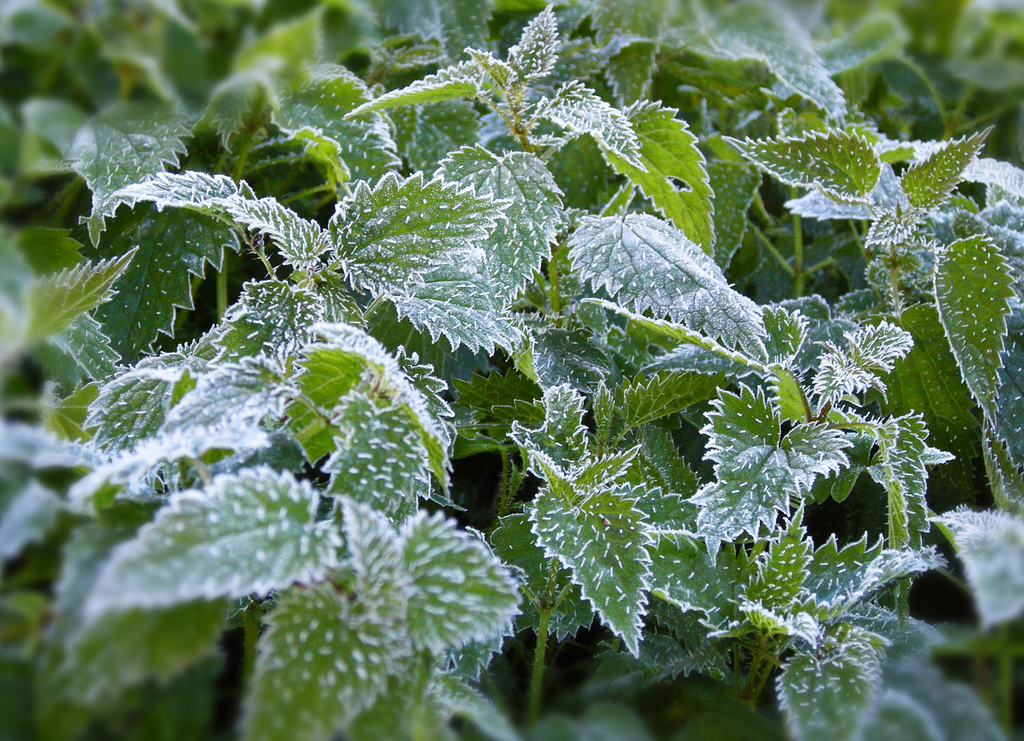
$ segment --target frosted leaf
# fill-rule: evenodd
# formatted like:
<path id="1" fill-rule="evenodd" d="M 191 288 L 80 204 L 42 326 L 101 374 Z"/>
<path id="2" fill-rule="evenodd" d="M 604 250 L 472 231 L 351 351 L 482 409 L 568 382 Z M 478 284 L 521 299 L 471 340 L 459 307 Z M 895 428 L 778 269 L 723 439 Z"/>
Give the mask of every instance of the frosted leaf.
<path id="1" fill-rule="evenodd" d="M 324 318 L 325 303 L 319 296 L 296 284 L 272 280 L 245 283 L 239 298 L 228 310 L 222 323 L 212 331 L 211 340 L 218 351 L 217 362 L 238 361 L 245 357 L 263 354 L 270 356 L 294 356 L 312 338 L 311 326 Z"/>
<path id="2" fill-rule="evenodd" d="M 87 613 L 93 615 L 136 607 L 163 607 L 195 599 L 211 599 L 220 596 L 238 598 L 251 594 L 264 595 L 293 583 L 316 581 L 337 563 L 341 539 L 333 521 L 317 521 L 319 497 L 311 485 L 265 467 L 218 477 L 203 490 L 191 490 L 174 494 L 167 505 L 130 541 L 118 547 L 101 574 L 87 604 Z"/>
<path id="3" fill-rule="evenodd" d="M 484 540 L 457 529 L 454 522 L 437 513 L 431 516 L 421 513 L 403 525 L 400 533 L 405 563 L 410 579 L 409 613 L 408 622 L 413 644 L 436 653 L 447 648 L 458 648 L 473 640 L 484 640 L 507 631 L 518 609 L 519 598 L 516 584 L 501 562 L 491 553 Z"/>
<path id="4" fill-rule="evenodd" d="M 669 0 L 645 0 L 645 2 L 631 2 L 627 0 L 591 0 L 589 10 L 591 21 L 595 27 L 599 43 L 606 44 L 619 36 L 647 37 L 653 39 L 659 39 L 673 7 Z"/>
<path id="5" fill-rule="evenodd" d="M 813 545 L 801 524 L 802 510 L 797 510 L 787 528 L 769 541 L 767 549 L 761 552 L 754 561 L 755 571 L 748 583 L 741 589 L 741 610 L 744 602 L 756 604 L 782 615 L 792 615 L 806 611 L 802 608 L 811 594 L 805 585 L 808 568 L 812 561 Z M 820 629 L 815 626 L 815 632 Z"/>
<path id="6" fill-rule="evenodd" d="M 575 501 L 567 497 L 563 486 L 552 487 L 549 480 L 549 486 L 536 497 L 530 511 L 533 532 L 549 558 L 557 558 L 572 574 L 572 581 L 580 586 L 582 596 L 590 602 L 606 624 L 620 637 L 634 656 L 638 654 L 651 571 L 651 557 L 647 547 L 652 542 L 644 526 L 646 515 L 636 507 L 643 490 L 626 486 L 594 490 Z"/>
<path id="7" fill-rule="evenodd" d="M 449 56 L 456 58 L 466 46 L 482 47 L 489 36 L 488 24 L 495 4 L 493 0 L 391 0 L 383 5 L 385 25 L 396 28 L 405 33 L 417 33 L 424 39 L 437 39 L 442 43 Z"/>
<path id="8" fill-rule="evenodd" d="M 684 373 L 661 372 L 648 377 L 638 376 L 623 386 L 620 393 L 623 422 L 627 428 L 637 427 L 681 411 L 698 402 L 712 397 L 718 387 L 725 385 L 724 375 L 710 375 L 694 373 Z"/>
<path id="9" fill-rule="evenodd" d="M 480 196 L 489 196 L 509 203 L 503 210 L 507 217 L 498 223 L 484 244 L 484 271 L 502 305 L 511 302 L 532 279 L 534 273 L 550 255 L 550 245 L 562 220 L 562 193 L 544 164 L 532 155 L 520 152 L 511 152 L 499 157 L 480 146 L 463 148 L 449 155 L 441 164 L 441 170 L 448 179 L 472 186 Z"/>
<path id="10" fill-rule="evenodd" d="M 58 333 L 70 324 L 74 319 L 110 299 L 113 295 L 111 288 L 136 254 L 136 250 L 131 250 L 119 257 L 95 262 L 85 262 L 52 275 L 37 280 L 30 286 L 25 301 L 29 320 L 27 334 L 30 339 L 39 339 Z"/>
<path id="11" fill-rule="evenodd" d="M 183 139 L 190 133 L 183 115 L 162 104 L 138 103 L 119 103 L 99 113 L 78 131 L 66 154 L 73 167 L 85 180 L 93 194 L 91 215 L 87 219 L 89 234 L 94 244 L 98 242 L 106 217 L 113 215 L 119 200 L 114 194 L 119 188 L 161 171 L 168 165 L 175 165 L 185 149 Z"/>
<path id="12" fill-rule="evenodd" d="M 438 177 L 425 182 L 422 172 L 405 179 L 390 173 L 373 186 L 359 182 L 351 196 L 340 203 L 329 225 L 336 263 L 354 285 L 375 293 L 408 294 L 410 286 L 422 283 L 424 272 L 444 265 L 455 264 L 487 237 L 501 217 L 500 210 L 505 204 Z"/>
<path id="13" fill-rule="evenodd" d="M 870 144 L 858 130 L 845 131 L 833 129 L 826 132 L 810 131 L 799 137 L 782 137 L 774 139 L 748 140 L 728 139 L 745 157 L 758 167 L 784 183 L 795 186 L 819 189 L 826 196 L 841 203 L 852 204 L 870 204 L 868 195 L 877 184 L 881 173 L 881 162 Z"/>
<path id="14" fill-rule="evenodd" d="M 606 156 L 618 172 L 624 174 L 648 196 L 659 211 L 692 241 L 700 245 L 706 253 L 711 254 L 714 244 L 713 216 L 715 212 L 714 200 L 703 155 L 696 146 L 697 140 L 684 121 L 675 117 L 677 111 L 649 101 L 641 101 L 630 107 L 624 112 L 637 136 L 640 143 L 639 157 L 642 167 L 637 167 L 621 156 L 609 151 Z"/>
<path id="15" fill-rule="evenodd" d="M 859 731 L 868 718 L 881 684 L 881 648 L 879 638 L 864 630 L 851 629 L 840 638 L 830 640 L 812 652 L 798 653 L 787 661 L 777 681 L 780 704 L 786 715 L 787 726 L 796 741 L 828 738 L 837 741 L 852 741 L 861 738 Z"/>
<path id="16" fill-rule="evenodd" d="M 844 36 L 836 38 L 818 46 L 817 50 L 827 70 L 833 76 L 849 70 L 866 66 L 899 55 L 910 39 L 908 31 L 896 12 L 877 11 L 868 14 L 861 20 L 854 24 Z"/>
<path id="17" fill-rule="evenodd" d="M 954 242 L 939 252 L 934 277 L 935 293 L 940 319 L 963 378 L 989 419 L 996 417 L 996 402 L 1000 381 L 999 372 L 1003 364 L 1001 355 L 1007 330 L 1007 316 L 1010 311 L 1009 301 L 1014 295 L 1013 278 L 1006 260 L 996 245 L 984 237 L 971 237 Z"/>
<path id="18" fill-rule="evenodd" d="M 451 100 L 438 103 L 411 106 L 392 111 L 388 114 L 394 123 L 400 154 L 411 170 L 431 171 L 448 155 L 461 147 L 475 144 L 480 138 L 480 118 L 472 104 L 465 100 Z"/>
<path id="19" fill-rule="evenodd" d="M 336 591 L 330 583 L 308 587 L 296 587 L 284 594 L 266 620 L 271 627 L 260 637 L 259 652 L 251 689 L 245 703 L 244 738 L 248 741 L 289 741 L 331 737 L 354 720 L 360 711 L 370 706 L 385 689 L 388 678 L 404 670 L 410 649 L 399 622 L 390 616 Z"/>
<path id="20" fill-rule="evenodd" d="M 964 171 L 977 157 L 991 128 L 971 136 L 945 142 L 928 156 L 914 164 L 904 172 L 901 178 L 902 189 L 913 206 L 925 209 L 937 208 L 948 200 L 952 191 L 964 177 Z"/>
<path id="21" fill-rule="evenodd" d="M 1007 334 L 999 374 L 1000 384 L 997 399 L 997 413 L 994 431 L 997 437 L 1005 443 L 1010 463 L 1017 469 L 1024 467 L 1024 307 L 1018 302 L 1013 302 L 1011 312 L 1007 317 Z"/>
<path id="22" fill-rule="evenodd" d="M 760 307 L 730 287 L 715 262 L 682 233 L 662 220 L 643 214 L 630 214 L 623 218 L 586 216 L 569 240 L 570 257 L 577 271 L 596 288 L 602 288 L 639 313 L 650 309 L 658 319 L 665 317 L 731 345 L 738 344 L 749 351 L 759 351 L 764 332 Z"/>
<path id="23" fill-rule="evenodd" d="M 888 497 L 889 545 L 894 548 L 919 545 L 920 533 L 929 531 L 930 527 L 927 517 L 926 487 L 927 483 L 926 457 L 930 448 L 926 445 L 927 430 L 921 414 L 909 414 L 902 417 L 892 418 L 872 429 L 878 448 L 868 470 L 873 479 L 885 487 Z"/>
<path id="24" fill-rule="evenodd" d="M 798 310 L 792 311 L 780 306 L 768 306 L 763 309 L 765 326 L 767 334 L 765 343 L 766 349 L 766 357 L 769 363 L 781 365 L 787 368 L 792 368 L 807 338 L 808 319 Z"/>
<path id="25" fill-rule="evenodd" d="M 244 181 L 237 185 L 228 175 L 212 174 L 201 171 L 186 170 L 179 173 L 158 173 L 146 179 L 126 185 L 114 193 L 119 202 L 134 206 L 141 202 L 151 202 L 160 210 L 167 208 L 187 208 L 214 213 L 225 199 L 256 197 Z"/>
<path id="26" fill-rule="evenodd" d="M 720 550 L 715 558 L 708 554 L 707 550 L 695 537 L 682 533 L 660 535 L 651 551 L 652 559 L 651 595 L 667 601 L 685 611 L 700 611 L 709 626 L 722 626 L 740 617 L 734 603 L 738 600 L 738 591 L 749 578 L 749 566 L 743 561 L 737 559 L 730 549 Z"/>
<path id="27" fill-rule="evenodd" d="M 512 422 L 511 437 L 520 445 L 530 452 L 530 463 L 538 475 L 542 475 L 543 466 L 551 468 L 563 476 L 573 477 L 584 469 L 588 461 L 588 432 L 582 423 L 585 401 L 584 397 L 566 384 L 545 390 L 542 402 L 545 412 L 545 419 L 542 425 L 533 429 L 527 428 L 517 421 Z"/>
<path id="28" fill-rule="evenodd" d="M 999 196 L 1006 195 L 1014 199 L 1024 199 L 1024 171 L 1007 162 L 986 158 L 977 158 L 968 165 L 963 173 L 964 179 L 973 182 L 985 183 L 989 187 L 988 204 L 993 206 L 993 202 L 999 200 Z"/>
<path id="29" fill-rule="evenodd" d="M 441 70 L 414 82 L 404 88 L 388 92 L 356 108 L 348 117 L 351 118 L 390 108 L 415 104 L 434 103 L 459 98 L 473 98 L 483 92 L 483 72 L 474 60 L 468 60 Z"/>
<path id="30" fill-rule="evenodd" d="M 358 502 L 372 506 L 400 520 L 415 512 L 419 495 L 429 490 L 430 478 L 428 454 L 421 440 L 420 430 L 402 409 L 394 406 L 377 407 L 365 394 L 353 391 L 341 399 L 333 410 L 332 421 L 340 429 L 334 440 L 335 449 L 323 466 L 323 470 L 332 474 L 331 491 L 336 494 L 343 494 Z"/>
<path id="31" fill-rule="evenodd" d="M 526 26 L 518 43 L 509 49 L 507 59 L 508 64 L 518 75 L 523 82 L 529 82 L 547 75 L 553 70 L 558 58 L 559 43 L 557 22 L 552 7 L 548 6 L 533 18 Z"/>
<path id="32" fill-rule="evenodd" d="M 338 155 L 346 166 L 351 169 L 356 180 L 377 178 L 399 165 L 396 147 L 386 120 L 381 114 L 374 113 L 346 118 L 355 108 L 370 101 L 372 97 L 361 80 L 340 65 L 325 64 L 315 67 L 299 87 L 284 94 L 273 114 L 273 118 L 278 127 L 296 138 L 302 129 L 310 129 L 336 145 Z"/>
<path id="33" fill-rule="evenodd" d="M 725 160 L 713 160 L 706 165 L 710 188 L 714 194 L 714 259 L 719 266 L 728 266 L 734 254 L 741 244 L 747 228 L 747 212 L 760 185 L 761 177 L 758 172 L 744 163 Z"/>
<path id="34" fill-rule="evenodd" d="M 644 171 L 645 167 L 640 158 L 640 141 L 625 114 L 597 96 L 595 92 L 577 80 L 563 84 L 551 98 L 544 98 L 537 105 L 535 117 L 548 120 L 576 135 L 588 134 L 615 155 L 634 167 Z"/>
<path id="35" fill-rule="evenodd" d="M 962 508 L 931 519 L 949 530 L 958 556 L 964 564 L 967 579 L 975 600 L 983 629 L 1015 619 L 1024 611 L 1024 520 L 1012 513 L 992 511 L 975 512 Z"/>
<path id="36" fill-rule="evenodd" d="M 760 390 L 755 393 L 742 385 L 739 396 L 722 390 L 701 433 L 710 437 L 705 458 L 715 463 L 716 481 L 704 485 L 691 501 L 702 508 L 698 518 L 698 532 L 705 537 L 713 554 L 721 541 L 732 541 L 744 531 L 756 538 L 761 524 L 772 530 L 778 513 L 788 513 L 790 496 L 806 496 L 817 476 L 826 476 L 847 466 L 848 460 L 844 451 L 853 445 L 840 432 L 817 423 L 808 423 L 795 426 L 783 437 L 781 413 L 777 404 Z"/>
<path id="37" fill-rule="evenodd" d="M 909 209 L 914 214 L 890 163 L 883 163 L 878 181 L 868 195 L 869 203 L 842 203 L 831 198 L 818 189 L 813 189 L 803 196 L 786 202 L 785 206 L 791 213 L 802 217 L 822 220 L 829 219 L 844 220 L 842 219 L 869 220 L 874 219 L 878 210 L 890 211 L 899 206 L 901 210 Z"/>
<path id="38" fill-rule="evenodd" d="M 65 508 L 65 504 L 53 491 L 33 479 L 7 504 L 0 519 L 0 565 L 18 555 L 26 546 L 43 541 L 55 525 L 60 514 Z M 5 434 L 7 430 L 0 430 L 0 434 Z"/>
<path id="39" fill-rule="evenodd" d="M 825 349 L 820 358 L 818 373 L 813 382 L 813 392 L 821 399 L 821 404 L 837 402 L 850 394 L 858 394 L 872 387 L 884 393 L 885 387 L 880 375 L 893 371 L 895 362 L 909 353 L 913 345 L 912 335 L 888 321 L 877 325 L 863 327 L 853 331 L 844 333 L 846 347 L 842 349 L 831 343 L 825 343 Z"/>

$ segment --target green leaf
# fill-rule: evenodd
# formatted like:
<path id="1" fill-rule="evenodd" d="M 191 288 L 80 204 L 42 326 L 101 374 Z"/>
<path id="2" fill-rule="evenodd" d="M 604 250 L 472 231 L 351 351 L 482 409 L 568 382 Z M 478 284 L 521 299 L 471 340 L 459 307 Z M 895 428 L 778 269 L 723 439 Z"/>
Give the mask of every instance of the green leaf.
<path id="1" fill-rule="evenodd" d="M 964 177 L 964 171 L 977 157 L 991 128 L 971 136 L 946 142 L 932 152 L 927 157 L 911 166 L 903 175 L 901 179 L 902 189 L 913 206 L 926 209 L 938 207 L 948 200 L 952 191 Z"/>
<path id="2" fill-rule="evenodd" d="M 544 420 L 544 409 L 539 403 L 542 394 L 536 383 L 514 369 L 510 369 L 504 375 L 492 370 L 489 375 L 473 374 L 468 380 L 454 379 L 454 386 L 458 393 L 457 401 L 461 405 L 472 409 L 483 418 L 510 422 L 518 420 L 523 424 L 541 425 Z"/>
<path id="3" fill-rule="evenodd" d="M 913 339 L 907 331 L 893 324 L 884 321 L 877 325 L 862 327 L 851 332 L 843 332 L 846 346 L 843 350 L 830 342 L 824 343 L 824 351 L 820 357 L 818 373 L 813 382 L 813 393 L 819 397 L 821 405 L 835 403 L 848 395 L 858 393 L 874 387 L 884 394 L 885 386 L 879 375 L 892 371 L 896 362 L 908 354 L 913 347 Z"/>
<path id="4" fill-rule="evenodd" d="M 553 469 L 561 475 L 575 476 L 586 467 L 588 460 L 588 432 L 582 422 L 585 411 L 585 398 L 565 383 L 546 390 L 543 395 L 544 423 L 539 427 L 531 429 L 514 420 L 512 426 L 512 438 L 529 452 L 529 464 L 539 476 L 547 468 Z"/>
<path id="5" fill-rule="evenodd" d="M 360 503 L 374 507 L 402 520 L 415 512 L 419 496 L 429 491 L 430 481 L 429 457 L 421 438 L 421 432 L 400 407 L 394 405 L 379 407 L 367 395 L 353 390 L 339 400 L 332 413 L 332 422 L 339 430 L 334 442 L 335 450 L 321 468 L 332 475 L 331 492 L 337 494 L 343 494 Z"/>
<path id="6" fill-rule="evenodd" d="M 552 71 L 558 59 L 559 42 L 558 25 L 551 5 L 547 6 L 527 24 L 518 43 L 509 49 L 507 58 L 509 66 L 516 71 L 522 82 L 530 82 L 545 76 Z"/>
<path id="7" fill-rule="evenodd" d="M 812 652 L 795 654 L 786 664 L 777 681 L 780 704 L 786 713 L 787 724 L 796 741 L 827 738 L 844 741 L 860 738 L 859 729 L 867 719 L 878 692 L 881 679 L 878 638 L 867 632 L 852 629 Z"/>
<path id="8" fill-rule="evenodd" d="M 1024 468 L 1024 307 L 1019 303 L 1013 303 L 1011 312 L 1007 317 L 1008 330 L 999 373 L 1000 384 L 997 399 L 997 414 L 995 428 L 996 436 L 1005 443 L 1008 456 L 1015 468 L 1019 469 Z"/>
<path id="9" fill-rule="evenodd" d="M 488 24 L 495 0 L 397 0 L 384 3 L 386 23 L 406 33 L 417 32 L 424 38 L 436 38 L 442 41 L 450 56 L 457 56 L 467 45 L 482 48 L 489 35 Z"/>
<path id="10" fill-rule="evenodd" d="M 672 8 L 669 0 L 652 0 L 648 2 L 635 3 L 624 0 L 594 0 L 590 4 L 589 14 L 597 32 L 597 36 L 599 44 L 608 44 L 614 37 L 622 35 L 637 36 L 658 39 L 661 35 Z"/>
<path id="11" fill-rule="evenodd" d="M 5 506 L 0 524 L 0 565 L 21 553 L 26 546 L 43 541 L 56 524 L 59 516 L 65 508 L 63 500 L 54 492 L 33 479 Z"/>
<path id="12" fill-rule="evenodd" d="M 900 547 L 919 544 L 920 533 L 929 531 L 930 527 L 927 517 L 926 487 L 927 479 L 926 459 L 929 450 L 926 444 L 927 430 L 921 414 L 912 414 L 890 419 L 871 430 L 878 446 L 869 471 L 872 477 L 886 489 L 888 499 L 889 547 Z"/>
<path id="13" fill-rule="evenodd" d="M 134 249 L 121 256 L 93 263 L 83 263 L 37 281 L 30 287 L 27 297 L 27 310 L 29 314 L 29 338 L 40 339 L 58 333 L 76 318 L 112 298 L 112 285 L 125 270 L 136 254 Z"/>
<path id="14" fill-rule="evenodd" d="M 101 574 L 87 606 L 87 612 L 94 615 L 136 607 L 163 607 L 199 598 L 240 597 L 250 594 L 263 595 L 297 581 L 307 582 L 319 579 L 337 562 L 337 550 L 342 542 L 332 523 L 316 521 L 319 496 L 308 483 L 296 481 L 290 474 L 280 474 L 261 466 L 235 475 L 220 476 L 202 491 L 190 490 L 173 495 L 154 521 L 143 527 L 135 539 L 119 547 Z"/>
<path id="15" fill-rule="evenodd" d="M 741 245 L 747 226 L 747 219 L 746 215 L 760 184 L 760 177 L 757 172 L 741 163 L 722 160 L 715 160 L 708 163 L 706 167 L 710 187 L 714 195 L 714 256 L 716 263 L 724 269 L 729 265 L 735 252 Z"/>
<path id="16" fill-rule="evenodd" d="M 252 687 L 246 700 L 244 737 L 250 741 L 313 741 L 333 736 L 355 718 L 360 711 L 370 706 L 386 687 L 387 679 L 403 670 L 408 653 L 407 642 L 395 617 L 360 599 L 350 599 L 329 583 L 307 587 L 295 587 L 285 593 L 267 619 L 270 627 L 261 637 Z"/>
<path id="17" fill-rule="evenodd" d="M 213 651 L 225 623 L 225 605 L 219 601 L 191 601 L 158 609 L 131 609 L 114 614 L 105 614 L 89 622 L 74 634 L 67 649 L 66 663 L 72 697 L 87 704 L 97 704 L 117 698 L 123 690 L 151 678 L 166 682 Z"/>
<path id="18" fill-rule="evenodd" d="M 693 537 L 680 533 L 660 535 L 652 552 L 651 593 L 685 611 L 698 611 L 703 613 L 709 625 L 722 626 L 735 617 L 739 586 L 747 581 L 749 567 L 729 549 L 720 550 L 716 556 L 709 555 L 706 548 Z"/>
<path id="19" fill-rule="evenodd" d="M 354 180 L 376 179 L 398 166 L 399 162 L 394 141 L 385 118 L 379 114 L 373 113 L 358 117 L 346 118 L 356 108 L 370 101 L 371 97 L 362 81 L 343 67 L 336 65 L 322 65 L 314 68 L 309 76 L 295 89 L 282 96 L 273 115 L 274 122 L 284 131 L 293 135 L 305 128 L 309 128 L 337 144 L 342 161 L 352 170 Z"/>
<path id="20" fill-rule="evenodd" d="M 119 200 L 113 195 L 119 188 L 164 170 L 167 165 L 175 165 L 185 150 L 183 140 L 189 133 L 183 116 L 165 105 L 145 103 L 119 103 L 99 113 L 78 131 L 67 153 L 73 167 L 85 180 L 93 194 L 91 215 L 87 219 L 89 234 L 94 244 L 98 242 L 106 217 L 113 215 Z"/>
<path id="21" fill-rule="evenodd" d="M 817 422 L 797 425 L 782 437 L 781 414 L 776 402 L 760 390 L 756 392 L 742 385 L 739 395 L 721 391 L 702 433 L 709 437 L 706 458 L 714 463 L 717 480 L 704 485 L 692 502 L 702 507 L 698 520 L 699 533 L 705 536 L 713 553 L 720 541 L 731 541 L 744 532 L 757 539 L 761 523 L 771 531 L 778 513 L 788 513 L 790 496 L 806 496 L 816 477 L 836 472 L 849 463 L 844 451 L 852 445 L 840 432 Z"/>
<path id="22" fill-rule="evenodd" d="M 666 316 L 695 330 L 731 345 L 737 344 L 748 349 L 759 349 L 764 332 L 760 307 L 728 286 L 720 269 L 698 246 L 669 224 L 650 215 L 630 214 L 623 218 L 586 216 L 570 238 L 570 256 L 577 271 L 597 289 L 602 288 L 639 313 L 650 309 L 658 319 Z"/>
<path id="23" fill-rule="evenodd" d="M 961 508 L 932 520 L 950 531 L 957 554 L 963 563 L 967 579 L 973 594 L 983 630 L 1014 619 L 1024 612 L 1024 520 L 1012 513 L 991 511 L 975 512 Z"/>
<path id="24" fill-rule="evenodd" d="M 647 378 L 642 375 L 638 376 L 622 387 L 621 393 L 623 413 L 625 424 L 628 428 L 637 427 L 683 410 L 695 403 L 711 397 L 720 386 L 724 385 L 725 379 L 722 374 L 708 375 L 693 373 L 683 373 L 661 372 Z"/>
<path id="25" fill-rule="evenodd" d="M 455 99 L 426 105 L 413 105 L 389 112 L 395 127 L 395 137 L 402 157 L 412 170 L 432 171 L 448 154 L 464 146 L 475 144 L 479 139 L 480 119 L 472 104 L 468 101 Z"/>
<path id="26" fill-rule="evenodd" d="M 439 513 L 429 516 L 421 513 L 404 525 L 400 534 L 406 568 L 410 577 L 409 616 L 410 636 L 415 646 L 437 653 L 447 648 L 458 648 L 471 641 L 482 640 L 507 632 L 518 609 L 519 598 L 516 585 L 499 560 L 491 553 L 484 540 L 456 528 L 455 523 Z"/>
<path id="27" fill-rule="evenodd" d="M 632 105 L 646 99 L 656 67 L 657 55 L 659 48 L 658 43 L 652 40 L 626 36 L 614 40 L 607 50 L 617 50 L 609 58 L 605 71 L 605 75 L 611 85 L 616 101 L 623 105 Z"/>
<path id="28" fill-rule="evenodd" d="M 443 69 L 414 82 L 403 88 L 387 92 L 371 101 L 364 103 L 348 114 L 349 119 L 390 108 L 418 104 L 435 103 L 460 98 L 475 98 L 482 94 L 483 72 L 474 60 L 468 60 Z"/>
<path id="29" fill-rule="evenodd" d="M 207 264 L 220 270 L 225 250 L 238 251 L 239 243 L 235 234 L 225 229 L 208 217 L 169 211 L 155 214 L 146 213 L 123 233 L 108 241 L 103 240 L 95 251 L 98 257 L 116 259 L 137 247 L 134 257 L 114 284 L 115 296 L 99 308 L 96 315 L 116 350 L 129 362 L 134 361 L 161 334 L 172 336 L 176 308 L 193 309 L 193 277 L 204 277 Z"/>
<path id="30" fill-rule="evenodd" d="M 645 515 L 636 506 L 643 493 L 640 489 L 621 486 L 584 493 L 579 501 L 571 501 L 553 487 L 549 486 L 539 494 L 530 510 L 533 531 L 548 557 L 556 558 L 572 572 L 572 581 L 580 586 L 582 596 L 590 602 L 606 624 L 622 638 L 632 655 L 638 655 L 641 630 L 647 602 L 646 593 L 651 572 L 651 557 L 647 549 L 650 539 L 644 529 Z"/>
<path id="31" fill-rule="evenodd" d="M 540 101 L 534 115 L 539 118 L 548 120 L 575 135 L 589 134 L 607 151 L 634 167 L 643 170 L 645 166 L 640 158 L 640 141 L 625 114 L 598 97 L 596 93 L 579 81 L 563 83 L 552 98 L 545 98 Z"/>
<path id="32" fill-rule="evenodd" d="M 828 41 L 817 49 L 827 70 L 834 76 L 843 72 L 872 64 L 893 57 L 898 57 L 911 38 L 908 31 L 896 12 L 876 11 L 868 14 L 854 25 L 850 29 L 844 36 Z"/>
<path id="33" fill-rule="evenodd" d="M 939 254 L 935 272 L 935 292 L 940 318 L 964 380 L 988 417 L 995 418 L 1001 360 L 1006 330 L 1006 315 L 1010 312 L 1009 299 L 1014 296 L 1012 279 L 1005 259 L 996 246 L 985 237 L 973 237 L 955 241 Z"/>
<path id="34" fill-rule="evenodd" d="M 484 244 L 484 271 L 503 303 L 510 303 L 532 279 L 534 274 L 550 256 L 550 245 L 561 222 L 561 192 L 550 173 L 540 160 L 528 153 L 514 152 L 498 157 L 480 146 L 463 148 L 447 157 L 440 165 L 445 178 L 473 187 L 479 196 L 510 202 L 503 210 L 506 218 L 498 223 Z"/>
<path id="35" fill-rule="evenodd" d="M 868 195 L 876 185 L 881 174 L 881 163 L 871 144 L 855 129 L 847 131 L 833 129 L 826 132 L 810 131 L 799 137 L 783 137 L 775 139 L 748 140 L 726 139 L 754 164 L 783 183 L 795 186 L 820 189 L 826 196 L 841 203 L 869 203 Z"/>
<path id="36" fill-rule="evenodd" d="M 334 243 L 335 262 L 353 284 L 376 293 L 409 293 L 409 287 L 423 282 L 423 273 L 433 268 L 456 263 L 487 237 L 498 221 L 496 210 L 505 205 L 437 177 L 425 182 L 421 172 L 403 180 L 390 172 L 372 188 L 360 181 L 351 197 L 339 204 L 329 226 Z"/>

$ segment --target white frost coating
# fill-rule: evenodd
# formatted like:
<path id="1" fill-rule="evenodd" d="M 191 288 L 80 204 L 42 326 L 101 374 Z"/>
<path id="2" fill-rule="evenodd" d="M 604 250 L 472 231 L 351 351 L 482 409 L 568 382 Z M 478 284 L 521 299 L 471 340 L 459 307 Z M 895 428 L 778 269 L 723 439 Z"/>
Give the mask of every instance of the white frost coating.
<path id="1" fill-rule="evenodd" d="M 332 521 L 317 522 L 318 494 L 308 483 L 295 480 L 290 474 L 276 472 L 265 466 L 218 478 L 203 490 L 188 490 L 174 495 L 153 521 L 144 526 L 134 539 L 118 547 L 101 573 L 86 605 L 86 614 L 95 617 L 107 611 L 167 606 L 194 599 L 238 598 L 251 594 L 263 595 L 297 581 L 315 581 L 337 563 L 337 553 L 342 541 Z"/>

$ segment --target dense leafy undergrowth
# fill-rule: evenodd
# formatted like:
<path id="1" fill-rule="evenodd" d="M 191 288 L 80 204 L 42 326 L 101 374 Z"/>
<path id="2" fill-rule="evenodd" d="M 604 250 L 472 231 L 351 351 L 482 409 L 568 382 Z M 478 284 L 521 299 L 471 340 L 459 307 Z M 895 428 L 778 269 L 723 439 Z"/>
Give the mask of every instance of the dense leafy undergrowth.
<path id="1" fill-rule="evenodd" d="M 593 0 L 418 0 L 311 3 L 189 0 L 97 2 L 6 2 L 0 12 L 0 194 L 6 227 L 0 238 L 0 564 L 0 736 L 4 739 L 710 739 L 995 739 L 1014 734 L 1024 583 L 1024 175 L 1021 171 L 1024 20 L 1012 2 L 805 2 L 793 4 Z"/>

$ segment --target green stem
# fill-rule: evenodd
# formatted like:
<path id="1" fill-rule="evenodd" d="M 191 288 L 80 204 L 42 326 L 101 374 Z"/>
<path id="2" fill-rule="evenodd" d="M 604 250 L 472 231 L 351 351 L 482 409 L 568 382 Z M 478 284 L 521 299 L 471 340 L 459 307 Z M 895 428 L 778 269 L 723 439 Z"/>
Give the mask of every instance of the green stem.
<path id="1" fill-rule="evenodd" d="M 543 684 L 544 665 L 548 639 L 548 634 L 551 612 L 551 608 L 544 607 L 540 608 L 540 620 L 537 632 L 537 642 L 533 664 L 528 708 L 527 723 L 529 728 L 534 728 L 540 718 Z"/>
<path id="2" fill-rule="evenodd" d="M 228 304 L 228 285 L 229 263 L 231 254 L 229 250 L 225 250 L 222 261 L 221 268 L 217 275 L 216 287 L 217 319 L 219 323 L 223 318 L 226 312 Z"/>
<path id="3" fill-rule="evenodd" d="M 804 260 L 804 248 L 803 241 L 802 220 L 799 215 L 793 214 L 794 263 L 793 267 L 794 275 L 794 290 L 795 296 L 799 298 L 804 295 L 807 271 L 805 271 Z M 791 192 L 793 199 L 797 196 L 795 188 Z"/>
<path id="4" fill-rule="evenodd" d="M 794 268 L 762 231 L 761 229 L 751 222 L 749 226 L 765 247 L 787 274 L 795 277 Z"/>

